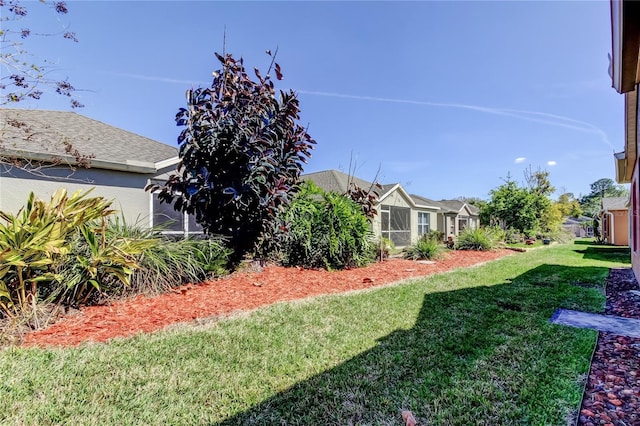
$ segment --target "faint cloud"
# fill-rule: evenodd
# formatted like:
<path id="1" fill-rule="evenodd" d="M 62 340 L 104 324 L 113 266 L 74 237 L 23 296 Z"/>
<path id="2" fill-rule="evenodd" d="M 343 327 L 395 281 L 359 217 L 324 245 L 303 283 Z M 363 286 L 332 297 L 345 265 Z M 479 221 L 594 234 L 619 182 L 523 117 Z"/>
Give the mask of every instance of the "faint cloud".
<path id="1" fill-rule="evenodd" d="M 582 132 L 590 133 L 598 135 L 603 142 L 612 149 L 614 149 L 605 132 L 598 127 L 590 123 L 555 114 L 535 111 L 511 109 L 507 108 L 489 107 L 468 104 L 446 103 L 389 98 L 353 95 L 329 92 L 315 91 L 297 90 L 298 93 L 312 95 L 382 102 L 386 102 L 441 107 L 465 109 L 489 114 L 506 116 L 537 123 L 566 128 Z"/>
<path id="2" fill-rule="evenodd" d="M 188 80 L 184 80 L 164 77 L 158 76 L 145 75 L 129 73 L 125 73 L 106 71 L 98 71 L 101 73 L 114 76 L 134 79 L 148 81 L 186 85 L 207 85 L 211 83 Z"/>
<path id="3" fill-rule="evenodd" d="M 556 161 L 551 160 L 547 162 L 547 165 L 550 166 L 555 166 L 557 164 Z"/>
<path id="4" fill-rule="evenodd" d="M 524 162 L 527 159 L 524 157 L 519 157 L 514 160 L 515 165 L 516 164 L 519 164 Z"/>

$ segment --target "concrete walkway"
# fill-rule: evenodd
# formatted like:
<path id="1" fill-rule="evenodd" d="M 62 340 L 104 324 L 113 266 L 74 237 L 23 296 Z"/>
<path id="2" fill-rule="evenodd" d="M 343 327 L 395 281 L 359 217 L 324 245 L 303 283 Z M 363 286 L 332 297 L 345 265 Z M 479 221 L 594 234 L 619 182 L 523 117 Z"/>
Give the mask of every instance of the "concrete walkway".
<path id="1" fill-rule="evenodd" d="M 552 323 L 582 328 L 588 328 L 620 335 L 631 337 L 640 337 L 640 319 L 633 319 L 609 315 L 596 314 L 570 310 L 558 309 L 551 318 Z"/>

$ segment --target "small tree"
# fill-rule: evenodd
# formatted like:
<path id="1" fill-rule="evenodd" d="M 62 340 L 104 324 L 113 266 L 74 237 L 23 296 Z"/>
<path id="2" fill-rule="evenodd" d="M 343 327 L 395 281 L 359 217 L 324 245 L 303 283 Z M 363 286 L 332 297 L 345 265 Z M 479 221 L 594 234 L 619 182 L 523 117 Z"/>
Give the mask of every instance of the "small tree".
<path id="1" fill-rule="evenodd" d="M 73 108 L 82 107 L 81 103 L 73 96 L 75 89 L 67 80 L 58 80 L 48 77 L 49 68 L 46 60 L 33 59 L 25 45 L 25 40 L 35 36 L 58 36 L 74 42 L 78 41 L 75 33 L 65 29 L 58 34 L 48 34 L 41 31 L 35 31 L 22 25 L 22 21 L 28 14 L 29 9 L 32 5 L 26 6 L 19 0 L 0 0 L 0 105 L 14 104 L 29 99 L 37 100 L 44 94 L 43 90 L 47 87 L 54 91 L 58 95 L 68 97 Z M 47 1 L 41 0 L 40 3 L 50 6 L 57 15 L 64 15 L 69 12 L 65 1 Z"/>
<path id="2" fill-rule="evenodd" d="M 38 101 L 47 91 L 69 99 L 72 108 L 84 107 L 74 95 L 76 90 L 68 80 L 55 79 L 50 76 L 51 68 L 47 59 L 34 57 L 27 46 L 29 39 L 36 37 L 59 37 L 69 41 L 78 42 L 76 34 L 65 28 L 58 33 L 47 33 L 44 29 L 25 27 L 23 19 L 27 17 L 32 7 L 39 7 L 30 2 L 22 2 L 18 0 L 0 0 L 0 106 L 5 107 L 22 103 L 27 100 Z M 63 163 L 57 155 L 50 160 L 45 162 L 28 159 L 17 153 L 10 139 L 15 138 L 42 148 L 42 141 L 31 141 L 37 132 L 28 120 L 5 113 L 0 126 L 0 163 L 3 173 L 15 168 L 41 176 L 48 176 L 45 172 L 47 168 L 57 166 Z M 81 152 L 72 145 L 71 141 L 63 140 L 48 140 L 45 144 L 48 151 L 60 154 L 63 147 L 65 155 L 73 157 L 78 167 L 89 167 L 92 154 Z M 41 4 L 52 9 L 52 13 L 59 16 L 68 14 L 67 2 L 39 0 Z"/>
<path id="3" fill-rule="evenodd" d="M 609 178 L 602 178 L 590 184 L 591 192 L 588 194 L 580 198 L 580 205 L 585 214 L 594 217 L 597 215 L 600 209 L 600 204 L 603 197 L 615 197 L 628 196 L 629 193 L 628 188 L 622 185 L 615 184 L 613 180 Z"/>
<path id="4" fill-rule="evenodd" d="M 185 126 L 178 139 L 181 162 L 177 174 L 172 175 L 164 186 L 151 185 L 148 190 L 160 189 L 160 202 L 172 202 L 175 209 L 193 214 L 206 233 L 224 235 L 234 253 L 234 261 L 240 260 L 242 256 L 268 243 L 271 237 L 276 231 L 276 214 L 289 202 L 305 163 L 315 142 L 303 127 L 297 124 L 299 117 L 299 103 L 295 93 L 281 91 L 277 97 L 270 72 L 274 72 L 278 80 L 282 79 L 282 73 L 271 52 L 266 51 L 273 60 L 264 78 L 256 67 L 254 71 L 258 81 L 253 81 L 245 71 L 242 58 L 237 60 L 229 54 L 215 54 L 223 67 L 214 73 L 212 87 L 187 90 L 187 108 L 181 108 L 176 116 L 177 126 Z"/>

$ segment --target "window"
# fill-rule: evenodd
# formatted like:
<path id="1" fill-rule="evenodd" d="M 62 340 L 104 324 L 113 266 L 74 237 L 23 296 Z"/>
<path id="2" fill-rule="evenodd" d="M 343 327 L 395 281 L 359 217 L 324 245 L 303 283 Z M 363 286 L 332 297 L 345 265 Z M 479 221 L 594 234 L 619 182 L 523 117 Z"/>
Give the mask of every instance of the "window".
<path id="1" fill-rule="evenodd" d="M 161 203 L 154 192 L 152 202 L 151 226 L 161 228 L 163 234 L 172 235 L 184 235 L 185 237 L 191 234 L 202 234 L 202 228 L 196 222 L 194 216 L 174 210 L 173 204 Z"/>
<path id="2" fill-rule="evenodd" d="M 424 212 L 418 212 L 418 236 L 425 235 L 423 234 L 428 234 L 430 230 L 430 213 Z"/>
<path id="3" fill-rule="evenodd" d="M 410 208 L 392 206 L 386 205 L 382 205 L 380 210 L 381 212 L 381 236 L 390 240 L 397 246 L 405 246 L 410 244 L 411 235 L 410 226 Z"/>
<path id="4" fill-rule="evenodd" d="M 461 232 L 468 228 L 468 219 L 466 218 L 460 218 L 458 221 L 458 232 Z"/>

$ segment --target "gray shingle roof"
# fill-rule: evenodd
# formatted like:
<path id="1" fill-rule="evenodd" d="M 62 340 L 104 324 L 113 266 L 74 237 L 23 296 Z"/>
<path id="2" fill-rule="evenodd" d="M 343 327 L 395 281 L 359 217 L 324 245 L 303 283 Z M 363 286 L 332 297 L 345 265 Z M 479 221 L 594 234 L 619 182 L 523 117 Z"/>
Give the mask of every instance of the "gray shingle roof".
<path id="1" fill-rule="evenodd" d="M 347 174 L 336 170 L 326 170 L 302 175 L 301 179 L 306 180 L 310 180 L 323 190 L 341 193 L 346 193 L 348 189 L 348 184 L 350 180 L 363 189 L 368 190 L 373 187 L 373 189 L 381 195 L 389 191 L 383 185 L 383 191 L 375 187 L 373 183 Z"/>
<path id="2" fill-rule="evenodd" d="M 5 152 L 21 152 L 27 154 L 40 154 L 65 156 L 65 142 L 71 143 L 81 154 L 95 154 L 95 159 L 113 163 L 128 164 L 132 162 L 155 163 L 177 157 L 177 148 L 118 128 L 78 114 L 74 112 L 18 109 L 4 109 L 0 110 L 0 149 Z M 26 124 L 20 128 L 10 124 L 11 121 Z"/>
<path id="3" fill-rule="evenodd" d="M 438 207 L 444 211 L 442 212 L 447 212 L 449 209 L 438 201 L 433 200 L 414 194 L 410 194 L 410 196 L 416 205 L 425 206 Z"/>
<path id="4" fill-rule="evenodd" d="M 602 200 L 602 210 L 625 210 L 629 207 L 627 207 L 628 197 L 603 197 Z"/>
<path id="5" fill-rule="evenodd" d="M 465 204 L 469 209 L 470 213 L 474 215 L 479 215 L 479 210 L 477 207 L 459 200 L 440 200 L 440 204 L 445 206 L 452 211 L 459 212 Z"/>

